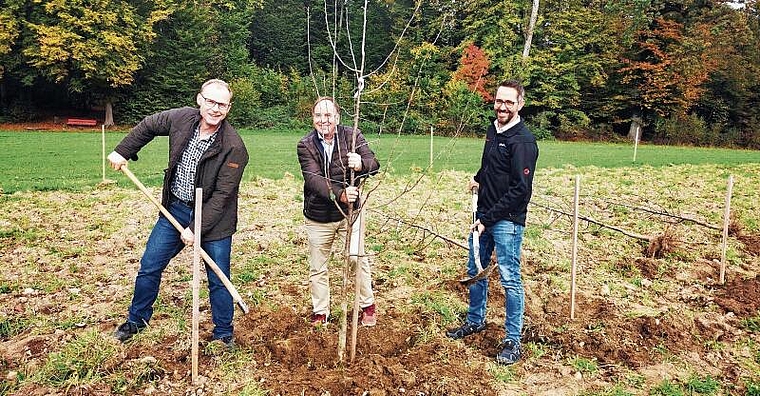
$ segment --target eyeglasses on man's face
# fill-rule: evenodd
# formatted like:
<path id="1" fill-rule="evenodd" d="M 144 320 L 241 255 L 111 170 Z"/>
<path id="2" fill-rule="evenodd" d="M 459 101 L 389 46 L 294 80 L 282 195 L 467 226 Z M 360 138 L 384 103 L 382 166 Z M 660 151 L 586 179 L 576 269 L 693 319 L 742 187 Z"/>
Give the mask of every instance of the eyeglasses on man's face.
<path id="1" fill-rule="evenodd" d="M 323 119 L 332 120 L 336 118 L 336 115 L 328 112 L 324 113 L 319 112 L 315 112 L 313 115 L 314 120 L 321 120 Z"/>
<path id="2" fill-rule="evenodd" d="M 219 111 L 225 112 L 229 110 L 231 106 L 231 103 L 218 102 L 214 100 L 207 98 L 201 94 L 200 95 L 204 100 L 205 105 L 212 109 L 216 106 L 218 107 Z"/>
<path id="3" fill-rule="evenodd" d="M 506 105 L 507 107 L 511 107 L 515 105 L 517 103 L 516 102 L 509 100 L 496 99 L 495 102 L 494 101 L 496 107 L 501 107 L 499 106 Z"/>

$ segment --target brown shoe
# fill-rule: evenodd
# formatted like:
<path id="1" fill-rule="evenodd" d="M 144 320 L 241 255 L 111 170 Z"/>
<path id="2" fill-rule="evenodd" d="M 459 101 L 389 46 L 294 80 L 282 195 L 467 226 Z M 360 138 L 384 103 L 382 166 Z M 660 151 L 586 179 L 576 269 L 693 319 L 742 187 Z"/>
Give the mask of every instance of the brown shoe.
<path id="1" fill-rule="evenodd" d="M 375 303 L 367 307 L 362 308 L 362 316 L 361 323 L 363 326 L 370 327 L 375 326 L 377 321 L 376 308 Z"/>
<path id="2" fill-rule="evenodd" d="M 327 326 L 327 316 L 324 314 L 312 314 L 311 319 L 311 323 L 313 327 Z"/>

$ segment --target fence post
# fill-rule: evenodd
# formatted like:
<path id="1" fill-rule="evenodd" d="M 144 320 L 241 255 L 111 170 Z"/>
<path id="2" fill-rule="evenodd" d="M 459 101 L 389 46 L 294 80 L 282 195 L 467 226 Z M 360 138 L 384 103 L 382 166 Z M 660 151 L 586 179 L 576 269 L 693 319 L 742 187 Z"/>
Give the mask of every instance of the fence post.
<path id="1" fill-rule="evenodd" d="M 573 216 L 572 247 L 571 270 L 570 304 L 570 318 L 575 319 L 575 302 L 576 280 L 577 260 L 578 240 L 577 236 L 578 232 L 579 202 L 580 179 L 580 175 L 576 175 L 575 181 L 574 204 Z"/>
<path id="2" fill-rule="evenodd" d="M 637 122 L 635 129 L 635 137 L 634 142 L 635 140 L 634 146 L 633 161 L 635 164 L 636 160 L 637 154 L 637 149 L 640 137 L 640 128 Z"/>
<path id="3" fill-rule="evenodd" d="M 432 123 L 430 126 L 430 147 L 429 166 L 431 171 L 432 171 L 433 163 L 433 141 L 434 131 Z"/>
<path id="4" fill-rule="evenodd" d="M 728 234 L 728 230 L 730 221 L 730 209 L 732 192 L 734 180 L 733 179 L 733 175 L 729 175 L 727 185 L 727 189 L 725 201 L 724 216 L 722 240 L 720 275 L 720 283 L 725 284 L 726 256 Z"/>

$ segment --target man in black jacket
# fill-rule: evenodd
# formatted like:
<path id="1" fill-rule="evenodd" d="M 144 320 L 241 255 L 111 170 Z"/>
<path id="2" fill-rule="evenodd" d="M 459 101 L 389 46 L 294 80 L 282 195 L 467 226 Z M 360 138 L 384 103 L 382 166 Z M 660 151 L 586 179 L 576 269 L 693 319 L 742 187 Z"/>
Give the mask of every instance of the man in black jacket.
<path id="1" fill-rule="evenodd" d="M 471 181 L 469 187 L 479 189 L 477 219 L 470 229 L 479 231 L 480 257 L 481 263 L 489 263 L 493 251 L 495 250 L 502 285 L 505 290 L 506 304 L 505 337 L 501 350 L 496 357 L 497 363 L 509 365 L 518 361 L 521 355 L 520 345 L 524 310 L 524 290 L 522 285 L 520 260 L 522 239 L 527 213 L 527 207 L 532 194 L 532 182 L 538 156 L 536 140 L 523 122 L 518 113 L 524 104 L 524 89 L 518 81 L 505 81 L 497 88 L 494 105 L 496 120 L 488 128 L 480 168 Z M 447 337 L 458 339 L 485 330 L 488 281 L 487 277 L 472 284 L 469 288 L 470 301 L 467 319 L 461 327 L 447 331 Z M 475 276 L 478 272 L 473 254 L 472 233 L 469 240 L 470 252 L 468 263 L 468 275 Z"/>
<path id="2" fill-rule="evenodd" d="M 380 165 L 361 132 L 339 125 L 340 108 L 332 97 L 320 97 L 312 108 L 314 129 L 298 142 L 297 152 L 304 180 L 304 207 L 305 225 L 309 241 L 310 282 L 313 310 L 311 321 L 314 326 L 326 325 L 329 314 L 330 298 L 328 268 L 327 264 L 331 256 L 334 239 L 344 241 L 347 230 L 346 216 L 349 203 L 358 209 L 359 188 L 350 184 L 350 171 L 354 170 L 357 181 L 377 172 Z M 376 322 L 374 295 L 371 286 L 371 276 L 369 260 L 365 257 L 359 257 L 357 268 L 359 275 L 359 304 L 362 309 L 362 325 L 374 326 Z M 353 246 L 358 240 L 358 233 L 354 232 L 351 238 Z M 358 221 L 353 224 L 353 231 L 359 231 L 360 225 Z M 355 152 L 351 152 L 353 135 L 355 135 Z"/>
<path id="3" fill-rule="evenodd" d="M 146 117 L 122 140 L 108 157 L 112 168 L 118 170 L 127 163 L 127 159 L 137 160 L 138 151 L 157 136 L 169 136 L 169 159 L 163 183 L 162 204 L 185 229 L 180 233 L 161 213 L 149 237 L 135 282 L 134 292 L 127 319 L 115 332 L 115 337 L 121 341 L 126 341 L 147 326 L 153 313 L 153 306 L 158 294 L 162 273 L 168 264 L 185 246 L 193 244 L 195 187 L 203 189 L 203 203 L 201 233 L 202 246 L 229 280 L 232 236 L 237 227 L 238 191 L 244 169 L 248 162 L 247 150 L 239 134 L 225 119 L 231 107 L 232 93 L 227 83 L 216 78 L 204 83 L 196 97 L 198 108 L 187 107 L 168 110 Z M 220 279 L 207 265 L 207 272 L 215 340 L 220 340 L 229 346 L 233 345 L 233 321 L 234 309 L 232 297 Z"/>

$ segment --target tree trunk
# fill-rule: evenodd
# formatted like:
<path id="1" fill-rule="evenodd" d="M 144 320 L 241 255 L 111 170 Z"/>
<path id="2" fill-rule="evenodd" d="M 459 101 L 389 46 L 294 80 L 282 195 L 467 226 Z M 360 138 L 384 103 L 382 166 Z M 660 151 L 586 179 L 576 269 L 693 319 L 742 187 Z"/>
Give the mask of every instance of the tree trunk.
<path id="1" fill-rule="evenodd" d="M 114 126 L 113 113 L 112 99 L 110 97 L 106 99 L 105 106 L 105 116 L 103 126 L 108 127 Z"/>
<path id="2" fill-rule="evenodd" d="M 641 140 L 641 122 L 642 122 L 641 118 L 637 116 L 633 116 L 631 120 L 631 125 L 630 123 L 629 131 L 627 136 L 630 140 L 634 141 L 637 139 Z"/>
<path id="3" fill-rule="evenodd" d="M 540 0 L 533 0 L 533 2 L 530 20 L 528 28 L 526 35 L 526 39 L 522 56 L 524 61 L 528 58 L 535 26 L 537 19 Z"/>
<path id="4" fill-rule="evenodd" d="M 4 108 L 5 107 L 6 101 L 6 89 L 4 80 L 0 80 L 0 106 L 1 104 Z"/>

